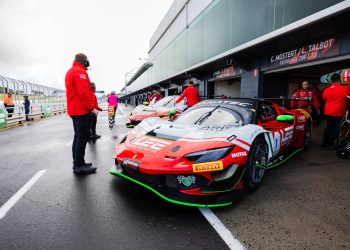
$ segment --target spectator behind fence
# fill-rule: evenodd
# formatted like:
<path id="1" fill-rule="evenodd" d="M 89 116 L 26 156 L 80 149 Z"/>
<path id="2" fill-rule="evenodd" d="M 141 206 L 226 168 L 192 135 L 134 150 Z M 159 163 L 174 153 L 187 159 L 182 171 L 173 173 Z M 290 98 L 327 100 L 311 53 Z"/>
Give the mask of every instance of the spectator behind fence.
<path id="1" fill-rule="evenodd" d="M 325 110 L 324 112 L 326 116 L 327 120 L 327 125 L 323 135 L 323 141 L 322 145 L 324 149 L 329 150 L 335 151 L 336 149 L 334 145 L 334 142 L 337 137 L 339 131 L 340 123 L 342 118 L 346 113 L 347 108 L 348 104 L 348 98 L 350 95 L 350 86 L 339 83 L 341 79 L 339 73 L 334 73 L 331 77 L 331 86 L 325 89 L 323 93 L 323 98 L 325 102 Z"/>
<path id="2" fill-rule="evenodd" d="M 30 109 L 30 101 L 28 96 L 23 96 L 24 98 L 24 103 L 23 103 L 25 111 L 26 121 L 30 121 L 29 117 Z"/>
<path id="3" fill-rule="evenodd" d="M 94 105 L 89 77 L 86 71 L 89 68 L 90 64 L 86 55 L 80 53 L 75 56 L 72 68 L 69 69 L 66 75 L 65 81 L 67 102 L 67 113 L 72 118 L 74 131 L 74 137 L 72 146 L 73 162 L 73 170 L 75 174 L 90 174 L 95 172 L 96 168 L 90 163 L 86 163 L 84 158 L 86 145 L 90 137 L 91 113 L 98 114 L 98 110 L 94 109 Z"/>
<path id="4" fill-rule="evenodd" d="M 93 113 L 91 113 L 91 119 L 90 134 L 90 138 L 93 139 L 98 139 L 102 136 L 97 134 L 96 133 L 97 115 Z M 97 110 L 102 111 L 102 110 L 98 105 L 98 103 L 97 98 L 95 94 L 96 90 L 96 86 L 95 83 L 91 82 L 92 95 L 94 103 L 94 108 Z"/>
<path id="5" fill-rule="evenodd" d="M 4 104 L 4 105 L 7 111 L 8 115 L 9 118 L 13 116 L 12 115 L 14 111 L 14 107 L 13 94 L 12 90 L 9 90 L 7 96 L 6 94 L 3 100 Z"/>

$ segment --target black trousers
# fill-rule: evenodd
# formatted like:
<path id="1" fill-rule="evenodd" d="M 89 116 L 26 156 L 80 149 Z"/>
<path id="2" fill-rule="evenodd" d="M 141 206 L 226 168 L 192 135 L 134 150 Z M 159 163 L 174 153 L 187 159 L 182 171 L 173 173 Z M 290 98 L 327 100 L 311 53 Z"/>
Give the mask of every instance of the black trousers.
<path id="1" fill-rule="evenodd" d="M 335 140 L 337 137 L 339 132 L 340 124 L 342 117 L 332 116 L 326 116 L 327 121 L 327 125 L 323 135 L 323 145 L 326 146 L 331 146 L 333 145 Z"/>
<path id="2" fill-rule="evenodd" d="M 74 134 L 74 138 L 73 142 L 72 149 L 73 160 L 74 166 L 80 166 L 85 164 L 85 160 L 84 159 L 85 155 L 85 151 L 86 145 L 90 137 L 90 136 L 91 114 L 85 114 L 87 115 L 77 116 L 71 116 L 73 122 Z"/>
<path id="3" fill-rule="evenodd" d="M 93 114 L 91 114 L 91 118 L 90 131 L 91 135 L 95 135 L 96 133 L 96 132 L 97 116 Z"/>
<path id="4" fill-rule="evenodd" d="M 4 105 L 7 111 L 9 119 L 11 116 L 12 118 L 12 114 L 14 113 L 14 105 Z"/>

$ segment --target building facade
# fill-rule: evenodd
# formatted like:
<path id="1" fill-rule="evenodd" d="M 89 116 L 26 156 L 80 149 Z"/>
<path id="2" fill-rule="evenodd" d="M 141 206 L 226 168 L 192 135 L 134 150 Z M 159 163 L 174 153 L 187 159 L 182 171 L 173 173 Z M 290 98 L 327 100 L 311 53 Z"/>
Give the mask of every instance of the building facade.
<path id="1" fill-rule="evenodd" d="M 126 85 L 123 90 L 124 98 L 129 98 L 134 103 L 146 98 L 148 93 L 155 89 L 162 91 L 164 95 L 173 94 L 181 91 L 183 84 L 192 79 L 199 89 L 201 95 L 208 98 L 224 96 L 231 97 L 272 97 L 289 96 L 298 83 L 303 80 L 308 80 L 314 84 L 318 84 L 322 75 L 339 69 L 349 67 L 350 61 L 350 5 L 350 0 L 307 0 L 175 0 L 150 40 L 149 60 Z"/>

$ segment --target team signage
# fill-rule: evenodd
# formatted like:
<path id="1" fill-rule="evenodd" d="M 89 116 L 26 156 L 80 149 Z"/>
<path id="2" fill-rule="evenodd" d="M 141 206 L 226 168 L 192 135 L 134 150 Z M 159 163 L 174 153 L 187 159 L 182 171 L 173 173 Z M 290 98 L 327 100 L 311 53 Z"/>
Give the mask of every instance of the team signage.
<path id="1" fill-rule="evenodd" d="M 339 43 L 336 37 L 332 37 L 326 39 L 320 40 L 313 43 L 305 44 L 302 46 L 278 53 L 269 56 L 268 61 L 269 66 L 277 67 L 281 67 L 288 66 L 315 60 L 328 57 L 339 55 Z"/>
<path id="2" fill-rule="evenodd" d="M 242 72 L 237 72 L 237 68 L 234 66 L 229 66 L 231 67 L 221 69 L 217 71 L 213 72 L 212 77 L 210 80 L 211 81 L 223 79 L 229 78 L 237 75 Z M 238 71 L 240 71 L 239 69 Z"/>

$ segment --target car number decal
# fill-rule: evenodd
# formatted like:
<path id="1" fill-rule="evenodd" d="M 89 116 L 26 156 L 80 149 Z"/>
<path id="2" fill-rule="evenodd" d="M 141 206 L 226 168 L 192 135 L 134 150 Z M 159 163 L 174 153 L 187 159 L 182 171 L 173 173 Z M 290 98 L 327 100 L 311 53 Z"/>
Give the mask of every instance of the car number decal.
<path id="1" fill-rule="evenodd" d="M 292 139 L 293 138 L 294 126 L 291 126 L 284 129 L 279 130 L 272 133 L 269 133 L 265 134 L 267 138 L 268 143 L 271 151 L 272 156 L 278 153 L 281 147 L 281 145 L 288 144 Z"/>
<path id="2" fill-rule="evenodd" d="M 158 151 L 167 146 L 171 144 L 172 143 L 161 140 L 150 138 L 142 137 L 144 138 L 141 138 L 132 142 L 132 144 L 143 148 L 147 148 L 152 149 Z"/>

